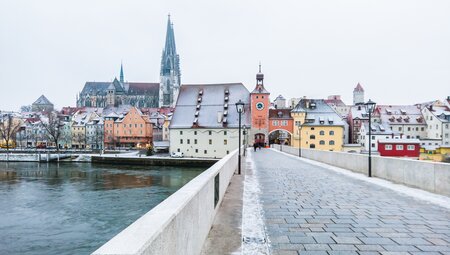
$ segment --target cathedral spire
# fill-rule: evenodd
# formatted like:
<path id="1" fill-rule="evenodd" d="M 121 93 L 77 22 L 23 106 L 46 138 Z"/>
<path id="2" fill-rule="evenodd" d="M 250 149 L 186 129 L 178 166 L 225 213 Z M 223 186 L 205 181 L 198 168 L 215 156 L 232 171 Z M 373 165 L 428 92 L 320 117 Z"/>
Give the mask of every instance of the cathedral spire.
<path id="1" fill-rule="evenodd" d="M 123 66 L 122 62 L 121 61 L 120 76 L 120 82 L 123 83 L 124 83 L 124 79 Z"/>
<path id="2" fill-rule="evenodd" d="M 179 56 L 176 51 L 175 38 L 174 32 L 173 25 L 170 14 L 168 16 L 165 46 L 162 53 L 160 77 L 161 75 L 160 86 L 160 92 L 159 103 L 160 107 L 165 106 L 174 106 L 178 95 L 178 91 L 181 83 L 181 79 L 179 60 Z"/>

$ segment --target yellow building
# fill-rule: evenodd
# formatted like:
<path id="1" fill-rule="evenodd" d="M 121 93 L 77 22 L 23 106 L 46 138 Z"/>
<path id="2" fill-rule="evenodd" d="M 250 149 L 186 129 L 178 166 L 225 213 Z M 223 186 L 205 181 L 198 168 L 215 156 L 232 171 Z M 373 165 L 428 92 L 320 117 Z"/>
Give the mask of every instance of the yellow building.
<path id="1" fill-rule="evenodd" d="M 294 128 L 292 146 L 298 148 L 300 142 L 302 148 L 335 151 L 341 151 L 344 143 L 346 126 L 347 125 L 337 113 L 321 99 L 316 100 L 310 99 L 302 99 L 290 113 L 294 120 Z"/>

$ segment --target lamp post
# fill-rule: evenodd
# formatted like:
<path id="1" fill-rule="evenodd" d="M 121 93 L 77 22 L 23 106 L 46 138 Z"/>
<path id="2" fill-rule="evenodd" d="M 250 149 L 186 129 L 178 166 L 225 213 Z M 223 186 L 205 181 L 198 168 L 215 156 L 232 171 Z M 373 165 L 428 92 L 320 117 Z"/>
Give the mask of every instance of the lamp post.
<path id="1" fill-rule="evenodd" d="M 246 155 L 247 143 L 246 134 L 247 136 L 247 129 L 246 125 L 243 125 L 243 131 L 244 139 L 243 137 L 244 151 L 243 153 L 245 158 Z"/>
<path id="2" fill-rule="evenodd" d="M 241 116 L 244 111 L 244 101 L 243 103 L 240 99 L 235 105 L 236 105 L 236 109 L 238 113 L 239 117 L 239 136 L 238 141 L 239 139 L 238 152 L 238 173 L 240 176 L 241 172 Z"/>
<path id="3" fill-rule="evenodd" d="M 299 150 L 298 153 L 300 158 L 301 156 L 301 121 L 298 121 L 297 125 L 298 129 L 299 141 Z"/>
<path id="4" fill-rule="evenodd" d="M 372 101 L 369 98 L 369 101 L 364 104 L 367 112 L 368 112 L 369 116 L 369 126 L 368 124 L 369 130 L 369 134 L 368 132 L 369 138 L 369 149 L 368 166 L 368 177 L 371 177 L 372 175 L 371 162 L 371 146 L 372 148 L 371 139 L 371 115 L 374 110 L 376 103 Z"/>

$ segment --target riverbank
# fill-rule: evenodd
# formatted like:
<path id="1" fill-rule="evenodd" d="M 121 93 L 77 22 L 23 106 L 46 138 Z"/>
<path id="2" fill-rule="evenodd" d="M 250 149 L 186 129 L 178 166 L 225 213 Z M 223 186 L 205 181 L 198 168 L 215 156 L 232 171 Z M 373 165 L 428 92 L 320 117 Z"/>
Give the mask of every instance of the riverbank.
<path id="1" fill-rule="evenodd" d="M 173 158 L 169 157 L 145 156 L 138 156 L 140 155 L 130 156 L 122 155 L 111 155 L 91 156 L 91 162 L 94 163 L 111 164 L 128 165 L 132 164 L 133 165 L 163 166 L 187 166 L 206 167 L 210 167 L 220 160 L 218 159 L 213 159 L 191 158 Z"/>

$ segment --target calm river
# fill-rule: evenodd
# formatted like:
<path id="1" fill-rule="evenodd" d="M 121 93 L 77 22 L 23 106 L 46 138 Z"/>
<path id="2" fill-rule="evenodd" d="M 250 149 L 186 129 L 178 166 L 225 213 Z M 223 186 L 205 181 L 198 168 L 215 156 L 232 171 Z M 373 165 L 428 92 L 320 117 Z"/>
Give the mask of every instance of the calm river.
<path id="1" fill-rule="evenodd" d="M 54 164 L 20 163 L 8 163 L 0 162 L 0 254 L 88 254 L 94 251 L 103 244 L 141 216 L 202 172 L 204 168 L 158 167 L 142 166 L 98 165 L 70 163 Z"/>

